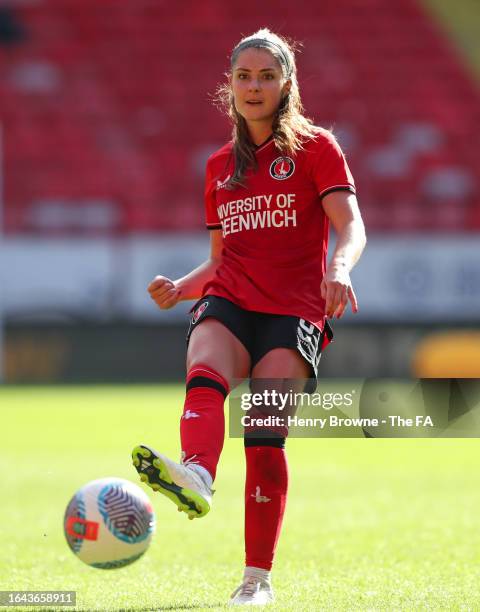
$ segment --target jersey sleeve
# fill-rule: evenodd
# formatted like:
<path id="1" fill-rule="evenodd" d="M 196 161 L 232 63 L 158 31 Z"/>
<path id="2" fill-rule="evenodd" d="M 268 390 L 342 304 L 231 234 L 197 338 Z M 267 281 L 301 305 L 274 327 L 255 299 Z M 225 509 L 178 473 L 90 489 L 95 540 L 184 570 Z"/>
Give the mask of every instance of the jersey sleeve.
<path id="1" fill-rule="evenodd" d="M 208 230 L 221 229 L 222 227 L 217 211 L 215 195 L 215 183 L 212 172 L 211 163 L 208 159 L 206 168 L 205 187 L 205 216 L 206 226 Z"/>
<path id="2" fill-rule="evenodd" d="M 344 155 L 338 143 L 333 135 L 329 132 L 325 132 L 321 138 L 317 141 L 313 157 L 313 179 L 317 188 L 320 199 L 329 193 L 338 190 L 346 190 L 355 193 L 355 183 L 351 172 L 349 168 Z"/>

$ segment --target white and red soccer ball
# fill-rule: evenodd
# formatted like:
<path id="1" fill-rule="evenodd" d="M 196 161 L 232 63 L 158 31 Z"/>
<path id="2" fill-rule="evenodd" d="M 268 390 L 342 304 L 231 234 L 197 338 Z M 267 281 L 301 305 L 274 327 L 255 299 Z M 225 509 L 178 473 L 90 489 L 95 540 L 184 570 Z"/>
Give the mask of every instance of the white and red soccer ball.
<path id="1" fill-rule="evenodd" d="M 126 566 L 135 561 L 146 552 L 155 530 L 155 516 L 148 497 L 139 487 L 129 481 L 117 478 L 105 478 L 89 482 L 76 492 L 68 504 L 64 519 L 64 530 L 68 545 L 78 558 L 90 566 L 103 569 L 112 569 Z"/>

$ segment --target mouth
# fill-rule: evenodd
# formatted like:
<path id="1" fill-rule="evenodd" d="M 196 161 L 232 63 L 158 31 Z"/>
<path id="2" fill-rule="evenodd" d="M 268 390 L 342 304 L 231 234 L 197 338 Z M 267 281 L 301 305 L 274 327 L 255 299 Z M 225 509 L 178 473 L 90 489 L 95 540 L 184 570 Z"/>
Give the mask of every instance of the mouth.
<path id="1" fill-rule="evenodd" d="M 250 105 L 259 105 L 263 103 L 262 101 L 256 100 L 247 100 L 246 103 Z"/>

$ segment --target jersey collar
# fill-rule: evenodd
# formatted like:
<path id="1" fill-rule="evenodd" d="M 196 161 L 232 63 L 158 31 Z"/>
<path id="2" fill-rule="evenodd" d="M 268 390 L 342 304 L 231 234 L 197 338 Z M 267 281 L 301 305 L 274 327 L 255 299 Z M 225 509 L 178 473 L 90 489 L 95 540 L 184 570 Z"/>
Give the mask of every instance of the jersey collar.
<path id="1" fill-rule="evenodd" d="M 257 153 L 265 148 L 270 145 L 271 142 L 273 142 L 273 132 L 264 142 L 259 145 L 255 145 L 255 152 Z"/>

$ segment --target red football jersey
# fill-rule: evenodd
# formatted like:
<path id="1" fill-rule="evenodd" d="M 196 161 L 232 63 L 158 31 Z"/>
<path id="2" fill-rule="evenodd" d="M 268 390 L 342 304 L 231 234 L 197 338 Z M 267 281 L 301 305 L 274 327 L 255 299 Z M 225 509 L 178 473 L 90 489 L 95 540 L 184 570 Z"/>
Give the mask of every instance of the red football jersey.
<path id="1" fill-rule="evenodd" d="M 258 169 L 255 173 L 250 169 L 246 174 L 246 188 L 225 189 L 225 183 L 233 175 L 233 154 L 231 141 L 207 160 L 205 197 L 207 229 L 223 229 L 224 245 L 221 262 L 213 279 L 204 286 L 203 293 L 224 297 L 247 310 L 276 314 L 294 315 L 310 321 L 323 329 L 325 314 L 325 302 L 320 295 L 320 285 L 326 269 L 329 223 L 321 202 L 322 197 L 335 190 L 346 190 L 355 193 L 354 181 L 340 147 L 330 132 L 324 130 L 304 143 L 304 148 L 294 156 L 283 156 L 271 138 L 256 150 Z"/>

